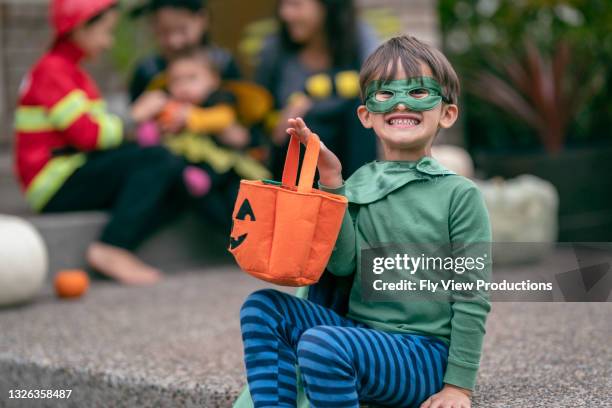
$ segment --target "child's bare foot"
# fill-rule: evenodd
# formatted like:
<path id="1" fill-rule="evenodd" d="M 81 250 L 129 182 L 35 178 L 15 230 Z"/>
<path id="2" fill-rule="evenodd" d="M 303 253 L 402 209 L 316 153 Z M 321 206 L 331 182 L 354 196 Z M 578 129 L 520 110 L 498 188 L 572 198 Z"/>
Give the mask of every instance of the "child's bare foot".
<path id="1" fill-rule="evenodd" d="M 121 248 L 98 242 L 94 242 L 89 247 L 86 255 L 87 263 L 101 273 L 114 279 L 121 283 L 131 285 L 149 285 L 158 282 L 162 277 L 161 271 L 148 265 L 127 250 Z"/>

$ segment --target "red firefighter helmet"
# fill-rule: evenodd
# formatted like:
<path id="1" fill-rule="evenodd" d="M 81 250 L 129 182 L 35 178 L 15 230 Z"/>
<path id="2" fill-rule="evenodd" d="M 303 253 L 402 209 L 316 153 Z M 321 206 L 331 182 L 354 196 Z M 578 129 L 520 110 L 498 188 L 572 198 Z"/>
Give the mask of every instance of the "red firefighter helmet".
<path id="1" fill-rule="evenodd" d="M 56 37 L 63 36 L 78 26 L 93 17 L 107 8 L 117 4 L 119 0 L 52 0 L 50 4 L 50 12 L 51 24 L 55 32 Z"/>

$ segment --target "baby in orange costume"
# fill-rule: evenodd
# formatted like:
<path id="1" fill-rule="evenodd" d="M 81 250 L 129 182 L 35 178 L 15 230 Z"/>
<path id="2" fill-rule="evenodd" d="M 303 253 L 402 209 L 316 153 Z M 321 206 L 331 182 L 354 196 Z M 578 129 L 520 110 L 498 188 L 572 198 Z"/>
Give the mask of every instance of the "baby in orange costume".
<path id="1" fill-rule="evenodd" d="M 143 147 L 161 143 L 163 134 L 167 146 L 177 154 L 184 156 L 191 165 L 187 166 L 184 172 L 184 182 L 193 196 L 204 196 L 214 183 L 215 176 L 233 169 L 243 178 L 257 178 L 267 175 L 267 169 L 253 161 L 247 161 L 250 167 L 246 170 L 244 165 L 233 168 L 237 161 L 236 154 L 250 143 L 249 133 L 239 124 L 235 108 L 236 99 L 232 93 L 222 88 L 220 76 L 204 50 L 192 49 L 175 56 L 169 63 L 167 70 L 167 93 L 160 91 L 148 92 L 135 102 L 133 112 L 140 124 L 137 134 L 139 142 Z"/>

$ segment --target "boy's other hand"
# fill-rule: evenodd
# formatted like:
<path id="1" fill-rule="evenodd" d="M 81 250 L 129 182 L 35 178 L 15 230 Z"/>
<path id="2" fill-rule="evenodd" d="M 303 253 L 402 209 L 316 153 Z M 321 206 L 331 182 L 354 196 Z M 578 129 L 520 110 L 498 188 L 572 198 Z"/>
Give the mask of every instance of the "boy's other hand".
<path id="1" fill-rule="evenodd" d="M 442 390 L 428 398 L 425 402 L 421 404 L 420 408 L 471 408 L 471 402 L 470 398 L 471 394 L 469 390 L 448 384 L 445 384 Z"/>
<path id="2" fill-rule="evenodd" d="M 163 109 L 168 101 L 167 95 L 162 91 L 148 91 L 141 96 L 134 102 L 131 113 L 132 118 L 135 122 L 140 123 L 154 119 Z"/>
<path id="3" fill-rule="evenodd" d="M 342 185 L 341 163 L 335 154 L 324 145 L 323 142 L 320 142 L 320 151 L 317 166 L 319 173 L 319 182 L 323 185 L 330 188 L 336 188 Z M 298 138 L 302 144 L 307 144 L 309 137 L 313 134 L 302 119 L 303 118 L 289 118 L 288 123 L 289 127 L 285 130 L 289 134 Z"/>

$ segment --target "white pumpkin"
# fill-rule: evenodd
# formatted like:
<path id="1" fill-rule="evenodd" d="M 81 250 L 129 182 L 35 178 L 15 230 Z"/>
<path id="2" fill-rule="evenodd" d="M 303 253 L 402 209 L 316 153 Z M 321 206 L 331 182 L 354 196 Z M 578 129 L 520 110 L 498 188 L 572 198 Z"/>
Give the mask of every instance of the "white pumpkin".
<path id="1" fill-rule="evenodd" d="M 506 180 L 500 179 L 493 179 L 486 181 L 476 181 L 482 192 L 490 215 L 494 248 L 493 256 L 496 262 L 507 263 L 516 263 L 536 260 L 545 253 L 546 245 L 527 245 L 530 243 L 552 243 L 556 241 L 558 233 L 558 194 L 556 189 L 550 182 L 531 175 L 522 175 L 513 179 Z M 516 247 L 517 251 L 507 246 L 502 245 L 507 242 L 520 243 L 527 243 Z"/>
<path id="2" fill-rule="evenodd" d="M 445 167 L 464 177 L 472 178 L 474 175 L 474 166 L 472 158 L 466 150 L 458 146 L 441 144 L 432 146 L 432 156 Z"/>
<path id="3" fill-rule="evenodd" d="M 48 268 L 48 257 L 46 248 L 43 240 L 35 228 L 25 220 L 12 216 L 0 215 L 0 306 L 6 306 L 25 302 L 32 299 L 40 290 L 44 283 Z"/>

